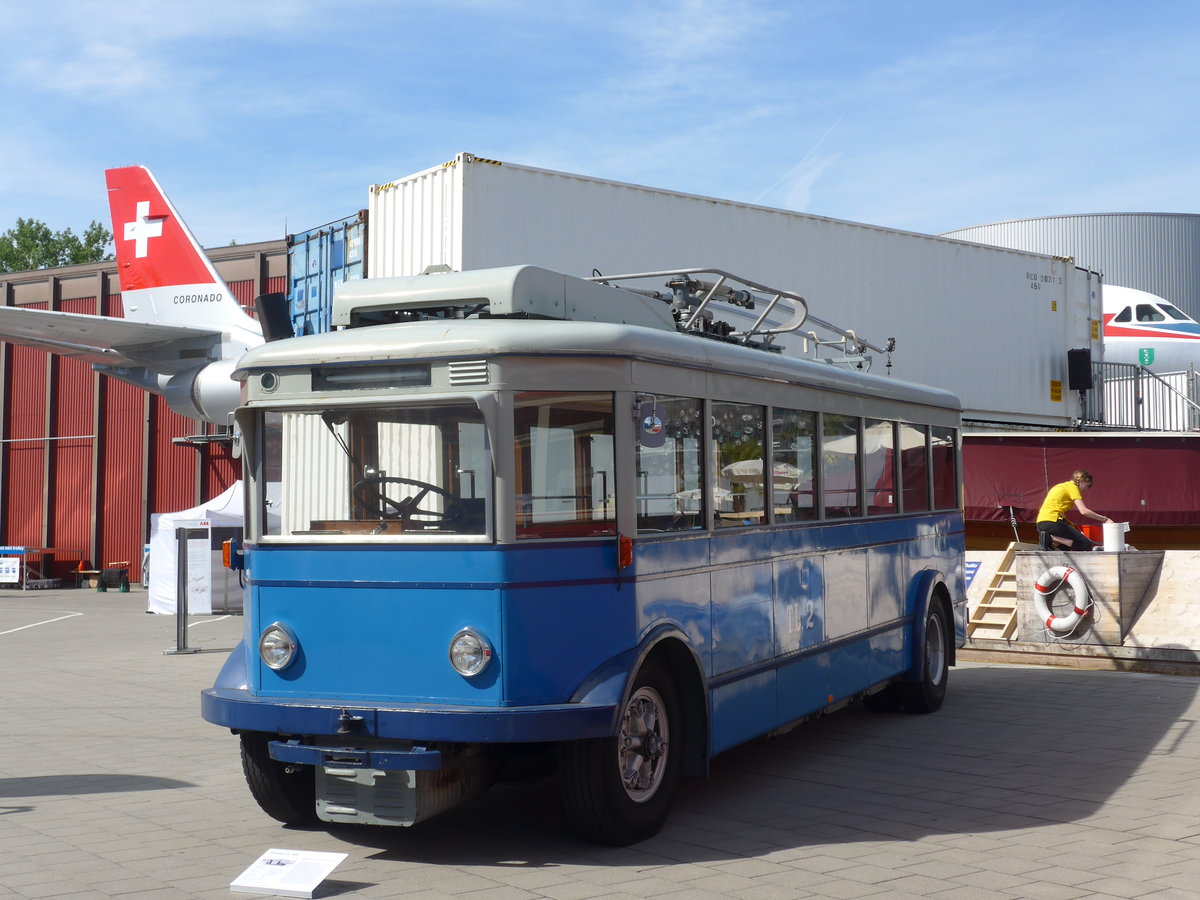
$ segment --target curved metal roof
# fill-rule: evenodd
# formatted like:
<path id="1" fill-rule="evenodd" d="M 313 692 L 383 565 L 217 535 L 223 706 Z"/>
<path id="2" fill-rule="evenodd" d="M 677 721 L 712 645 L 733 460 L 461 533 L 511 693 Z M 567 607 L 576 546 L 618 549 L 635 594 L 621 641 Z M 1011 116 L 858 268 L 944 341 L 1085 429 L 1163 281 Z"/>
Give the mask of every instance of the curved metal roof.
<path id="1" fill-rule="evenodd" d="M 1071 258 L 1079 265 L 1102 273 L 1105 282 L 1146 291 L 1165 298 L 1194 318 L 1200 318 L 1200 214 L 1158 212 L 1078 214 L 1021 219 L 967 227 L 944 233 L 944 237 Z"/>
<path id="2" fill-rule="evenodd" d="M 244 354 L 233 377 L 244 380 L 251 371 L 349 363 L 443 359 L 468 359 L 516 355 L 638 359 L 674 366 L 735 374 L 781 382 L 789 382 L 844 392 L 872 395 L 960 410 L 958 398 L 949 391 L 866 373 L 848 371 L 827 363 L 795 358 L 695 336 L 625 324 L 519 319 L 464 319 L 385 324 L 269 342 Z"/>

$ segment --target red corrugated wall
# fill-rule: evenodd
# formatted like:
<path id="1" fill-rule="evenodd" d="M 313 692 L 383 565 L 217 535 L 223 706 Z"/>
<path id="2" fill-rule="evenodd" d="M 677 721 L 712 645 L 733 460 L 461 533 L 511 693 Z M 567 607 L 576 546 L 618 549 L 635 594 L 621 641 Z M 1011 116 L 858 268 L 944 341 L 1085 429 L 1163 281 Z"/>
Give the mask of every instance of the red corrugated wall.
<path id="1" fill-rule="evenodd" d="M 224 491 L 241 477 L 241 469 L 240 460 L 234 459 L 231 453 L 231 448 L 225 444 L 210 444 L 208 448 L 208 457 L 206 461 L 204 498 L 215 497 Z"/>
<path id="2" fill-rule="evenodd" d="M 45 411 L 47 355 L 42 351 L 10 345 L 8 384 L 15 386 L 7 398 L 4 433 L 7 440 L 3 505 L 6 546 L 42 547 L 45 539 L 44 494 L 46 447 Z M 35 308 L 46 309 L 46 304 L 38 304 Z"/>
<path id="3" fill-rule="evenodd" d="M 195 421 L 179 415 L 168 408 L 163 398 L 154 395 L 151 399 L 150 420 L 150 513 L 181 510 L 194 506 L 198 502 L 196 480 L 197 450 L 173 443 L 173 439 L 199 433 Z"/>
<path id="4" fill-rule="evenodd" d="M 131 578 L 140 577 L 144 527 L 143 520 L 145 452 L 144 442 L 146 394 L 143 390 L 102 375 L 99 379 L 98 474 L 98 491 L 95 559 L 91 561 L 99 567 L 111 562 L 127 561 L 131 563 Z M 115 317 L 123 316 L 122 297 L 118 294 L 108 298 L 102 314 Z"/>
<path id="5" fill-rule="evenodd" d="M 231 292 L 242 307 L 252 314 L 254 310 L 254 282 L 250 281 L 242 281 L 240 282 L 233 282 L 228 284 Z M 286 282 L 286 279 L 277 279 L 282 282 Z M 273 290 L 273 288 L 268 288 L 268 291 Z M 280 290 L 284 290 L 281 286 Z"/>
<path id="6" fill-rule="evenodd" d="M 89 364 L 14 345 L 5 345 L 8 358 L 2 427 L 4 463 L 0 503 L 0 544 L 30 547 L 51 546 L 81 553 L 96 566 L 127 560 L 131 565 L 131 579 L 138 580 L 151 515 L 188 508 L 220 494 L 240 477 L 240 461 L 233 458 L 226 442 L 177 444 L 172 440 L 206 433 L 206 425 L 171 411 L 162 399 L 114 379 L 95 374 Z M 45 569 L 46 576 L 70 579 L 78 558 L 65 553 Z M 66 312 L 96 314 L 95 297 L 64 300 L 56 308 Z M 229 282 L 233 295 L 248 309 L 254 304 L 254 280 Z M 119 293 L 105 298 L 102 315 L 117 317 L 124 315 Z M 264 278 L 264 291 L 286 291 L 287 276 Z M 24 308 L 48 309 L 49 303 L 23 303 Z M 47 391 L 54 390 L 48 406 Z"/>
<path id="7" fill-rule="evenodd" d="M 52 367 L 51 440 L 47 445 L 49 459 L 48 488 L 51 523 L 48 538 L 49 546 L 66 550 L 75 550 L 85 557 L 91 539 L 94 502 L 93 479 L 93 458 L 97 446 L 94 434 L 94 395 L 97 377 L 88 363 L 60 356 L 52 356 L 49 361 Z M 64 312 L 86 314 L 96 311 L 95 297 L 63 302 L 59 308 Z"/>

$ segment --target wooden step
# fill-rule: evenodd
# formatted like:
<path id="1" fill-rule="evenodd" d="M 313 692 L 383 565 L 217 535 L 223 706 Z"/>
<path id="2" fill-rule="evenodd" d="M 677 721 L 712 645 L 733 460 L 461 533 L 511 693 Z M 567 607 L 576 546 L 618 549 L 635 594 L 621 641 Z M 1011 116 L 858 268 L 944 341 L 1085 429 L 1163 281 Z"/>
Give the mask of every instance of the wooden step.
<path id="1" fill-rule="evenodd" d="M 1017 616 L 1017 605 L 1016 578 L 1013 566 L 1016 550 L 1025 545 L 1010 543 L 996 571 L 967 622 L 967 638 L 1008 640 L 1016 636 Z"/>

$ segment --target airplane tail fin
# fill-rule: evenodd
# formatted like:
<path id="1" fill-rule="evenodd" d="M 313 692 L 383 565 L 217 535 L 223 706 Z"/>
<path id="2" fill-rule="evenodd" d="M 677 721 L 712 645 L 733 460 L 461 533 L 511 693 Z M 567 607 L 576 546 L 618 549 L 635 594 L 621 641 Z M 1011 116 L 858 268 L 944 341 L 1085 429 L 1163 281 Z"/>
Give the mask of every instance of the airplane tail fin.
<path id="1" fill-rule="evenodd" d="M 125 319 L 138 322 L 197 327 L 222 331 L 236 344 L 254 345 L 261 342 L 261 326 L 243 310 L 149 170 L 139 165 L 105 170 Z"/>

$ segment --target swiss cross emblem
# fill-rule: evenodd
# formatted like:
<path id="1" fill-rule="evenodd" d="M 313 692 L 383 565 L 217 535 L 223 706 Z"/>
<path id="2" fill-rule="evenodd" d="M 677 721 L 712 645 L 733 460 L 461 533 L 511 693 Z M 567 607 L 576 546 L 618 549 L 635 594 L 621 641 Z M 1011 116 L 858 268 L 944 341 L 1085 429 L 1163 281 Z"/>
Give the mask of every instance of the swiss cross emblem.
<path id="1" fill-rule="evenodd" d="M 161 236 L 163 231 L 163 217 L 151 218 L 149 214 L 150 201 L 141 201 L 136 204 L 135 220 L 124 223 L 124 239 L 135 241 L 135 258 L 142 258 L 148 256 L 148 243 L 150 238 Z"/>

